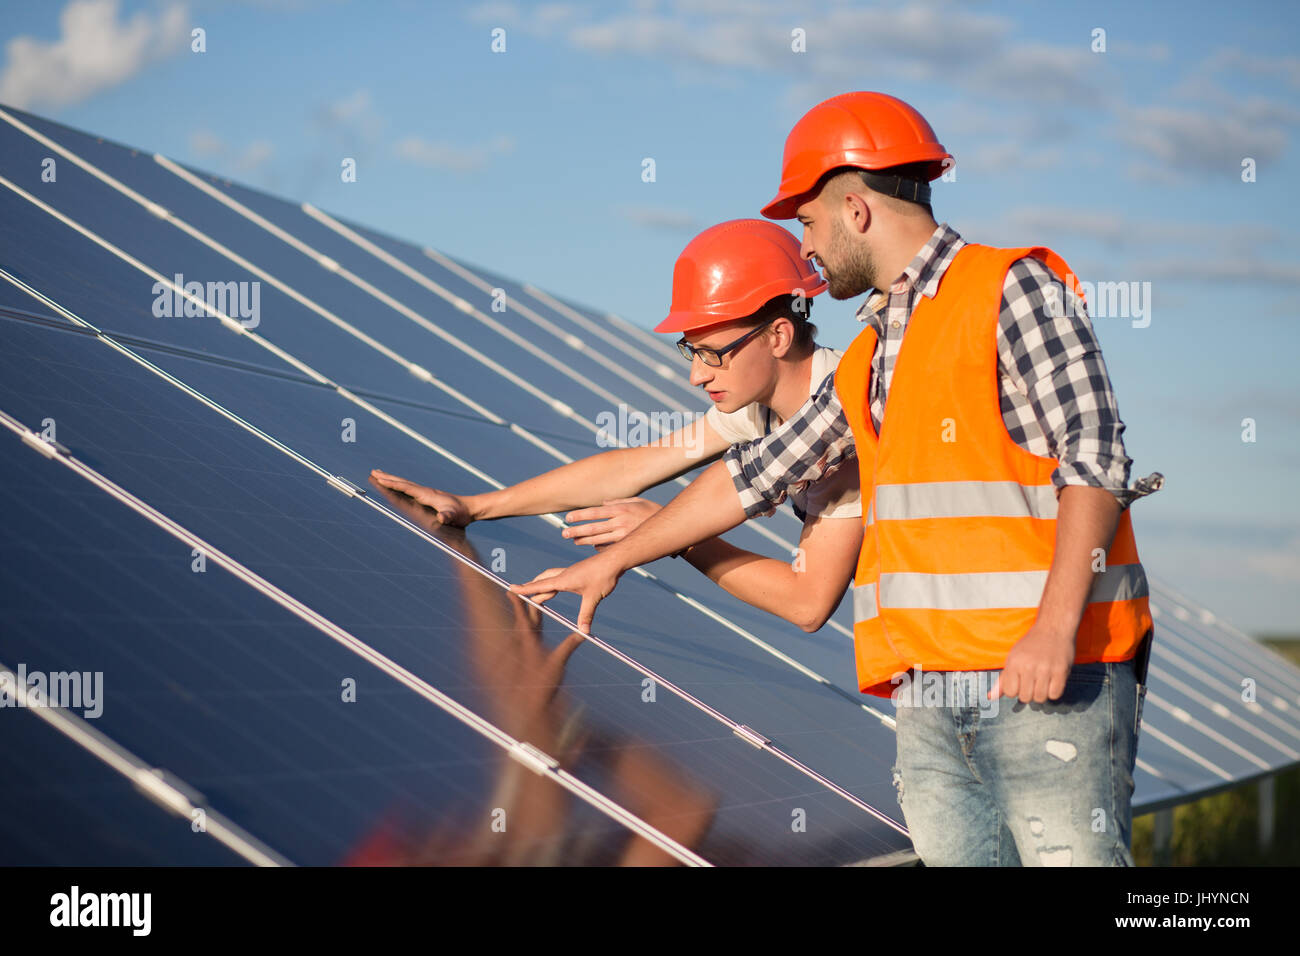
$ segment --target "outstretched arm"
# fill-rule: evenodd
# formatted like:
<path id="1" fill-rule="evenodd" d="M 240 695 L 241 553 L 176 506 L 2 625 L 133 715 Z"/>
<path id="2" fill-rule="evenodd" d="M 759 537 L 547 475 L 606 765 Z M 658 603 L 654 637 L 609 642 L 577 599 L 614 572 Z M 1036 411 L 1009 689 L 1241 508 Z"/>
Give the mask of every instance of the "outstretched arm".
<path id="1" fill-rule="evenodd" d="M 591 506 L 613 499 L 625 499 L 639 494 L 646 489 L 692 469 L 724 452 L 728 443 L 702 418 L 648 445 L 614 449 L 571 462 L 506 488 L 473 495 L 461 495 L 422 485 L 376 469 L 371 474 L 379 485 L 406 494 L 437 512 L 440 522 L 463 528 L 474 521 L 524 515 L 544 514 Z"/>
<path id="2" fill-rule="evenodd" d="M 680 551 L 690 545 L 730 530 L 748 517 L 771 513 L 790 492 L 828 475 L 845 463 L 854 466 L 852 436 L 834 389 L 833 376 L 828 376 L 815 397 L 795 416 L 760 441 L 732 447 L 721 461 L 709 467 L 669 504 L 623 540 L 557 574 L 510 588 L 516 593 L 531 596 L 563 591 L 578 593 L 583 598 L 578 620 L 579 630 L 588 631 L 597 605 L 613 590 L 622 574 L 631 568 Z"/>
<path id="3" fill-rule="evenodd" d="M 521 595 L 534 596 L 563 590 L 581 594 L 582 603 L 577 623 L 580 631 L 588 634 L 596 606 L 614 589 L 619 577 L 629 569 L 677 552 L 697 542 L 722 533 L 740 524 L 746 518 L 724 463 L 718 462 L 708 468 L 671 502 L 621 541 L 549 578 L 511 586 L 510 590 Z"/>

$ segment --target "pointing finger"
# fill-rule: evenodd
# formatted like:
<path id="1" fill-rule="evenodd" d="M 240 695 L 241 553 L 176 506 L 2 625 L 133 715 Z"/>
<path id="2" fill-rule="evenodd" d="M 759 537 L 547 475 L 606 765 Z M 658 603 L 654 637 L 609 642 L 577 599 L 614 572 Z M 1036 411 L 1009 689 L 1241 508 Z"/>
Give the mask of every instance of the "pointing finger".
<path id="1" fill-rule="evenodd" d="M 549 581 L 545 582 L 531 581 L 530 582 L 519 584 L 512 584 L 509 589 L 513 593 L 525 596 L 531 597 L 535 595 L 557 590 L 557 586 L 555 582 Z"/>
<path id="2" fill-rule="evenodd" d="M 601 599 L 589 593 L 584 593 L 578 619 L 578 630 L 589 635 L 594 618 L 595 610 Z"/>

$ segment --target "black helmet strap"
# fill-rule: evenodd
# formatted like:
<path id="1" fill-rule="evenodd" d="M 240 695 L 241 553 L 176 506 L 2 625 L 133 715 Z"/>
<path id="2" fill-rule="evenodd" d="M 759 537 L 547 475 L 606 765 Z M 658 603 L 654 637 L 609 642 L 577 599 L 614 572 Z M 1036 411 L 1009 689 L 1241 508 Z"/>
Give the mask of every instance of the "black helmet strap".
<path id="1" fill-rule="evenodd" d="M 929 203 L 931 198 L 931 187 L 928 183 L 893 175 L 880 174 L 866 169 L 858 169 L 864 180 L 871 189 L 886 195 L 921 204 Z"/>

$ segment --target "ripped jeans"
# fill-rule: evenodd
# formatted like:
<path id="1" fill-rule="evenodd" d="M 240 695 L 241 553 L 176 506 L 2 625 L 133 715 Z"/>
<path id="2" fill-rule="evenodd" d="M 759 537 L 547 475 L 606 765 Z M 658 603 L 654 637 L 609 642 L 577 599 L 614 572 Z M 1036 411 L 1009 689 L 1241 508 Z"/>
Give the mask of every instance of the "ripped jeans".
<path id="1" fill-rule="evenodd" d="M 897 706 L 897 761 L 893 769 L 898 798 L 917 853 L 926 866 L 1011 866 L 1024 865 L 1131 866 L 1131 796 L 1144 684 L 1138 684 L 1133 661 L 1074 664 L 1061 697 L 1044 703 L 1022 704 L 1018 698 L 1002 697 L 995 707 L 984 697 L 998 671 L 962 671 L 928 675 L 940 678 L 946 696 L 934 696 L 929 705 Z"/>

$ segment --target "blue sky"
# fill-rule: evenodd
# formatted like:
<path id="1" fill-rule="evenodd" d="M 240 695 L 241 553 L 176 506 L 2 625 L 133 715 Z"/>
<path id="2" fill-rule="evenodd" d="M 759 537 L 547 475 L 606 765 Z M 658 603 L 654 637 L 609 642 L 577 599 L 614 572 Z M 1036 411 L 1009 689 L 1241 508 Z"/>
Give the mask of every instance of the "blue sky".
<path id="1" fill-rule="evenodd" d="M 720 220 L 754 216 L 777 187 L 782 140 L 795 120 L 820 99 L 855 88 L 888 91 L 920 108 L 957 161 L 955 181 L 935 184 L 935 213 L 970 240 L 1000 245 L 1050 244 L 1087 280 L 1150 288 L 1149 320 L 1096 314 L 1094 320 L 1120 403 L 1134 478 L 1161 470 L 1167 486 L 1133 506 L 1139 548 L 1150 571 L 1250 633 L 1300 633 L 1300 506 L 1293 495 L 1300 463 L 1299 233 L 1289 213 L 1299 208 L 1300 5 L 1292 3 L 1027 3 L 644 2 L 640 3 L 191 2 L 84 0 L 4 6 L 0 37 L 0 101 L 325 209 L 653 327 L 667 309 L 673 260 L 694 233 Z M 852 303 L 820 298 L 815 313 L 823 343 L 843 348 L 857 331 Z M 357 159 L 357 182 L 340 183 L 341 158 Z M 189 51 L 194 26 L 206 30 L 206 53 Z M 505 30 L 505 52 L 492 52 L 492 30 Z M 641 180 L 646 157 L 655 159 L 655 182 Z M 1244 419 L 1255 421 L 1255 442 L 1242 441 Z M 1242 162 L 1254 160 L 1255 182 L 1243 182 Z M 791 50 L 795 29 L 804 31 L 806 51 Z"/>

